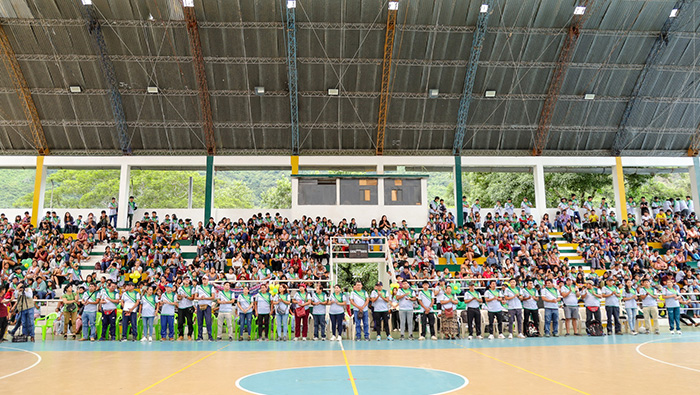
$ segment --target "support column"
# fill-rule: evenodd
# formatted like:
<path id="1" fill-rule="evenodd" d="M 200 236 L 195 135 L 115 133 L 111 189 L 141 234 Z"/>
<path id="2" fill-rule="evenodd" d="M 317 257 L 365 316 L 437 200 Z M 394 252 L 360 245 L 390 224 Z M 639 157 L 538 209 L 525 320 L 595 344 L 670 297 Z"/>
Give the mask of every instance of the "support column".
<path id="1" fill-rule="evenodd" d="M 130 166 L 126 164 L 121 164 L 120 175 L 119 193 L 117 198 L 118 200 L 117 227 L 121 226 L 128 227 L 127 219 L 128 209 L 128 204 L 130 193 Z"/>
<path id="2" fill-rule="evenodd" d="M 700 183 L 700 157 L 696 156 L 693 159 L 693 166 L 689 168 L 689 175 L 691 186 L 691 193 L 694 211 L 698 213 L 698 209 L 700 202 L 700 193 L 699 189 Z"/>
<path id="3" fill-rule="evenodd" d="M 616 165 L 612 168 L 613 184 L 615 200 L 615 208 L 619 224 L 623 219 L 627 220 L 626 198 L 624 182 L 624 177 L 621 157 L 617 156 L 616 159 Z"/>
<path id="4" fill-rule="evenodd" d="M 214 157 L 210 155 L 211 156 L 207 156 L 206 163 L 205 195 L 204 217 L 203 222 L 206 226 L 208 220 L 211 216 L 212 210 L 214 203 Z"/>
<path id="5" fill-rule="evenodd" d="M 291 174 L 293 175 L 297 175 L 299 172 L 299 156 L 297 155 L 292 155 L 291 158 Z"/>
<path id="6" fill-rule="evenodd" d="M 462 176 L 461 155 L 457 155 L 453 158 L 455 159 L 455 163 L 453 171 L 455 190 L 454 198 L 455 200 L 455 215 L 457 222 L 458 227 L 463 227 L 462 197 L 463 193 Z"/>
<path id="7" fill-rule="evenodd" d="M 535 188 L 535 211 L 536 213 L 535 220 L 539 222 L 544 214 L 546 213 L 546 198 L 545 179 L 543 165 L 541 164 L 536 164 L 533 168 Z M 514 204 L 518 204 L 515 201 Z"/>
<path id="8" fill-rule="evenodd" d="M 31 222 L 34 227 L 38 226 L 40 216 L 44 206 L 44 200 L 46 180 L 46 169 L 44 166 L 44 156 L 37 156 L 36 161 L 36 171 L 34 187 L 32 210 Z"/>

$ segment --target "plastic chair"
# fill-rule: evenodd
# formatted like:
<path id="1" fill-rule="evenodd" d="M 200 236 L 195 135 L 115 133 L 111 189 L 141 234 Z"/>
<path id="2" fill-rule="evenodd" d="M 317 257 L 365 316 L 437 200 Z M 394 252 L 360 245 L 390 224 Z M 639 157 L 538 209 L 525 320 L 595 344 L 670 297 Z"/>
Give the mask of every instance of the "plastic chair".
<path id="1" fill-rule="evenodd" d="M 42 341 L 46 341 L 47 330 L 53 327 L 53 325 L 56 319 L 58 319 L 58 314 L 55 312 L 53 312 L 49 314 L 43 319 L 45 324 L 41 325 L 37 325 L 37 323 L 35 320 L 35 327 L 37 326 L 41 327 L 42 331 Z M 52 338 L 56 338 L 55 337 L 52 330 Z"/>

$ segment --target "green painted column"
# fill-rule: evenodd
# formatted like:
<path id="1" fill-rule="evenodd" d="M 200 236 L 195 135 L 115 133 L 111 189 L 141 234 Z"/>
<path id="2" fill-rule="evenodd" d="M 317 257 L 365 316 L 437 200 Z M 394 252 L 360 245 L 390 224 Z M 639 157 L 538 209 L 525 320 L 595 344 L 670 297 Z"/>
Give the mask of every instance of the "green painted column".
<path id="1" fill-rule="evenodd" d="M 211 216 L 214 200 L 214 156 L 207 156 L 206 165 L 205 196 L 204 219 L 205 226 Z"/>
<path id="2" fill-rule="evenodd" d="M 459 227 L 463 226 L 462 199 L 462 173 L 461 156 L 457 155 L 455 158 L 454 172 L 455 192 L 455 214 L 457 221 L 457 226 Z"/>

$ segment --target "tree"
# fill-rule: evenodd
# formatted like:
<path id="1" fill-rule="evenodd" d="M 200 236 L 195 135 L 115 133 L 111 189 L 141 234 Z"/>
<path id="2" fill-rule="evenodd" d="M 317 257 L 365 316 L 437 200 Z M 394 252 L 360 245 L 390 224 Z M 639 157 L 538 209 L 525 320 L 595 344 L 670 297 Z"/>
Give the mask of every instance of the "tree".
<path id="1" fill-rule="evenodd" d="M 220 208 L 254 208 L 254 198 L 253 193 L 249 187 L 241 181 L 237 180 L 215 180 L 215 207 Z"/>
<path id="2" fill-rule="evenodd" d="M 262 208 L 283 209 L 291 208 L 291 181 L 287 178 L 281 178 L 277 180 L 277 185 L 266 190 L 261 196 Z"/>
<path id="3" fill-rule="evenodd" d="M 46 181 L 45 204 L 46 208 L 106 208 L 111 198 L 117 196 L 119 188 L 119 170 L 81 170 L 61 169 L 49 174 Z M 33 192 L 26 194 L 15 202 L 14 207 L 32 207 Z"/>

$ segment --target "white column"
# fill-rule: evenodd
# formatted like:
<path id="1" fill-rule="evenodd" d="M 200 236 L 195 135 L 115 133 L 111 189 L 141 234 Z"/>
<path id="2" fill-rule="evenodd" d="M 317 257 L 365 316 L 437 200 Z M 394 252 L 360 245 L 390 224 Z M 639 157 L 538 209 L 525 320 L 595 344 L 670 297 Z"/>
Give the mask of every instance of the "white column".
<path id="1" fill-rule="evenodd" d="M 384 164 L 377 164 L 376 169 L 376 173 L 379 174 L 384 174 Z"/>
<path id="2" fill-rule="evenodd" d="M 379 207 L 383 207 L 385 205 L 385 201 L 384 188 L 385 179 L 381 178 L 378 178 L 377 182 L 378 198 L 378 205 Z"/>
<path id="3" fill-rule="evenodd" d="M 47 167 L 43 165 L 41 172 L 41 179 L 39 188 L 38 193 L 38 207 L 36 219 L 38 225 L 43 217 L 44 212 L 43 212 L 45 205 L 46 186 L 47 176 Z"/>
<path id="4" fill-rule="evenodd" d="M 694 209 L 697 214 L 700 208 L 700 193 L 699 188 L 700 184 L 699 180 L 700 174 L 700 158 L 696 157 L 693 157 L 693 164 L 695 165 L 689 167 L 689 175 L 691 187 L 691 193 Z"/>
<path id="5" fill-rule="evenodd" d="M 127 227 L 128 204 L 130 193 L 130 166 L 126 164 L 122 164 L 120 170 L 120 179 L 118 201 L 118 206 L 117 227 Z"/>
<path id="6" fill-rule="evenodd" d="M 545 181 L 543 165 L 541 164 L 536 164 L 533 168 L 534 179 L 535 189 L 535 220 L 539 221 L 546 212 L 546 198 Z"/>

